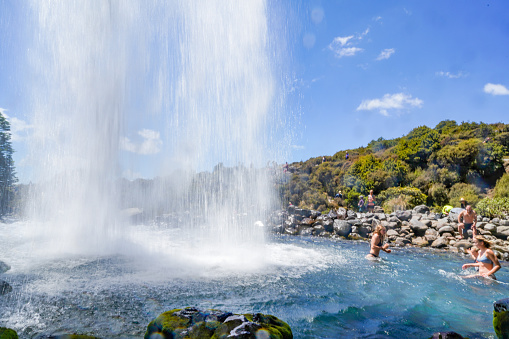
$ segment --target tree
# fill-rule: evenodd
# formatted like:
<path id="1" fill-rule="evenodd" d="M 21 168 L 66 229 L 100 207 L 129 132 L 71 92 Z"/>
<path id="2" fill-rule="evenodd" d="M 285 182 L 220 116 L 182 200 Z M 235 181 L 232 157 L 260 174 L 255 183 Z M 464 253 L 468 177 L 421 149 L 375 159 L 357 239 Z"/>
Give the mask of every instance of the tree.
<path id="1" fill-rule="evenodd" d="M 15 174 L 14 162 L 12 158 L 13 150 L 11 144 L 10 124 L 4 116 L 0 113 L 0 215 L 5 215 L 9 210 L 11 201 L 14 196 L 14 185 L 17 181 Z"/>

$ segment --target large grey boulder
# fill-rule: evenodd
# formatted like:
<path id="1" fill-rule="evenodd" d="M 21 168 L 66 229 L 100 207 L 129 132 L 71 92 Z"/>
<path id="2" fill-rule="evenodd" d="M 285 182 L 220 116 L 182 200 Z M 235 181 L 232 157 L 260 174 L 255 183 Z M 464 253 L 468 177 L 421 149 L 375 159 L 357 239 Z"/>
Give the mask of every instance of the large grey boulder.
<path id="1" fill-rule="evenodd" d="M 509 226 L 509 220 L 500 220 L 500 226 Z"/>
<path id="2" fill-rule="evenodd" d="M 347 237 L 352 231 L 352 225 L 348 222 L 344 220 L 340 220 L 336 219 L 334 222 L 333 227 L 334 231 L 337 235 Z"/>
<path id="3" fill-rule="evenodd" d="M 394 242 L 394 243 L 396 246 L 400 246 L 402 247 L 408 244 L 411 244 L 411 241 L 403 237 L 398 237 Z"/>
<path id="4" fill-rule="evenodd" d="M 492 234 L 496 234 L 497 230 L 497 226 L 491 223 L 488 223 L 484 225 L 483 229 L 486 231 L 490 232 Z"/>
<path id="5" fill-rule="evenodd" d="M 428 240 L 426 238 L 422 237 L 417 237 L 412 239 L 412 244 L 416 246 L 423 247 L 428 246 L 429 244 Z"/>
<path id="6" fill-rule="evenodd" d="M 347 218 L 347 210 L 345 208 L 341 207 L 340 206 L 337 210 L 336 215 L 337 213 L 337 218 L 343 220 Z"/>
<path id="7" fill-rule="evenodd" d="M 331 234 L 334 230 L 334 226 L 333 228 L 334 221 L 331 219 L 327 219 L 323 221 L 322 224 L 326 232 L 331 232 Z"/>
<path id="8" fill-rule="evenodd" d="M 431 247 L 436 248 L 442 248 L 447 247 L 448 243 L 447 239 L 443 237 L 438 237 L 431 245 Z"/>
<path id="9" fill-rule="evenodd" d="M 419 206 L 415 206 L 413 209 L 414 212 L 422 214 L 425 214 L 430 211 L 429 207 L 428 207 L 425 205 L 417 205 Z"/>
<path id="10" fill-rule="evenodd" d="M 410 222 L 410 227 L 415 234 L 415 235 L 420 236 L 424 236 L 426 231 L 428 228 L 425 224 L 415 219 L 412 219 Z"/>
<path id="11" fill-rule="evenodd" d="M 496 234 L 495 234 L 497 237 L 506 240 L 509 235 L 509 226 L 498 226 L 496 230 Z"/>
<path id="12" fill-rule="evenodd" d="M 372 228 L 370 226 L 366 225 L 360 225 L 362 226 L 357 226 L 357 232 L 361 237 L 365 238 L 369 235 L 368 234 L 372 232 Z"/>
<path id="13" fill-rule="evenodd" d="M 460 240 L 456 242 L 455 242 L 453 246 L 458 248 L 462 247 L 467 249 L 472 247 L 472 243 L 471 243 L 467 240 Z"/>
<path id="14" fill-rule="evenodd" d="M 399 220 L 404 221 L 408 221 L 412 218 L 412 214 L 411 211 L 410 211 L 404 210 L 406 211 L 396 211 L 396 216 Z"/>
<path id="15" fill-rule="evenodd" d="M 445 225 L 447 226 L 442 226 L 438 231 L 439 234 L 441 235 L 445 233 L 449 233 L 454 234 L 454 228 L 449 225 Z"/>

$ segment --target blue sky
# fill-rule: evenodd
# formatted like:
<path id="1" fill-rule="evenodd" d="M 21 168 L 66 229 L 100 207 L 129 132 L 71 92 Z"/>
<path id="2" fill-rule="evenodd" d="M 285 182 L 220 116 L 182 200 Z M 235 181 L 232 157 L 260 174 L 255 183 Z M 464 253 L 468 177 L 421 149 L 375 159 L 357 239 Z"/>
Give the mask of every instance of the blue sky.
<path id="1" fill-rule="evenodd" d="M 509 121 L 509 2 L 504 0 L 494 1 L 351 1 L 330 1 L 280 2 L 276 10 L 269 1 L 267 6 L 273 23 L 267 30 L 282 30 L 271 34 L 277 35 L 287 61 L 284 70 L 286 97 L 283 115 L 292 116 L 287 121 L 292 137 L 288 142 L 288 151 L 276 159 L 279 163 L 299 161 L 322 155 L 332 155 L 337 151 L 364 146 L 372 140 L 381 137 L 389 139 L 406 135 L 412 128 L 422 125 L 433 127 L 444 119 L 492 123 Z M 26 66 L 33 23 L 26 21 L 27 5 L 16 1 L 0 0 L 0 96 L 0 109 L 11 123 L 16 166 L 21 183 L 31 180 L 33 169 L 27 158 L 27 141 L 34 129 L 33 114 L 26 102 L 27 79 L 33 79 Z M 126 177 L 151 177 L 161 174 L 152 168 L 161 166 L 164 149 L 170 138 L 164 138 L 163 125 L 151 117 L 139 117 L 129 122 L 129 130 L 120 143 L 125 160 L 123 172 Z"/>

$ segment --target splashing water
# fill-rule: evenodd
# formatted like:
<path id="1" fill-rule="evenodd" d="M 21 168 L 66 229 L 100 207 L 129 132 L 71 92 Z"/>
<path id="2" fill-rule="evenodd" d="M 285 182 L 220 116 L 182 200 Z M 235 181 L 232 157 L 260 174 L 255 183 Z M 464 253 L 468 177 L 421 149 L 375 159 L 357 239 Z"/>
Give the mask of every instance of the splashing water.
<path id="1" fill-rule="evenodd" d="M 180 218 L 181 233 L 167 240 L 170 247 L 180 243 L 183 251 L 200 248 L 194 253 L 208 257 L 214 253 L 222 257 L 225 250 L 242 261 L 263 248 L 263 228 L 253 226 L 276 203 L 269 174 L 263 167 L 267 160 L 285 152 L 278 139 L 284 92 L 278 71 L 280 62 L 274 49 L 275 41 L 280 38 L 270 30 L 269 10 L 265 1 L 168 2 L 112 1 L 99 2 L 31 2 L 30 12 L 33 23 L 33 40 L 29 50 L 29 59 L 33 72 L 30 86 L 34 131 L 31 141 L 30 162 L 33 166 L 37 188 L 33 190 L 29 212 L 38 237 L 48 238 L 44 251 L 59 253 L 128 253 L 160 250 L 166 245 L 144 244 L 133 238 L 119 210 L 136 207 L 144 211 L 145 220 L 188 212 L 189 216 Z M 153 174 L 158 176 L 149 189 L 119 180 L 122 169 L 136 170 L 147 166 L 148 161 Z M 258 260 L 259 254 L 253 255 L 250 260 Z"/>

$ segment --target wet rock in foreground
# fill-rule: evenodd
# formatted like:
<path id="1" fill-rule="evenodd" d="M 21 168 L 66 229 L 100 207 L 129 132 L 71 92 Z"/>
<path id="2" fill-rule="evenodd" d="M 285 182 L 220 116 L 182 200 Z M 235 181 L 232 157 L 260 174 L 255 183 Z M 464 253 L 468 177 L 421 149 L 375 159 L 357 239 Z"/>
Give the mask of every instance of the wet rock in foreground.
<path id="1" fill-rule="evenodd" d="M 277 318 L 271 315 L 265 315 L 260 313 L 254 314 L 234 314 L 217 310 L 208 310 L 202 311 L 195 308 L 187 308 L 168 311 L 161 314 L 148 325 L 144 339 L 163 338 L 231 338 L 254 339 L 258 338 L 277 339 L 292 339 L 293 335 L 289 325 Z"/>

